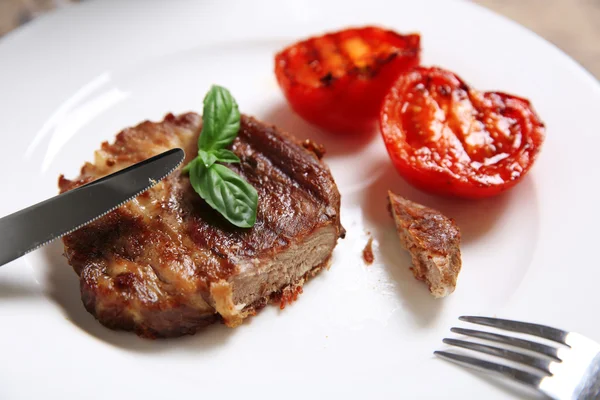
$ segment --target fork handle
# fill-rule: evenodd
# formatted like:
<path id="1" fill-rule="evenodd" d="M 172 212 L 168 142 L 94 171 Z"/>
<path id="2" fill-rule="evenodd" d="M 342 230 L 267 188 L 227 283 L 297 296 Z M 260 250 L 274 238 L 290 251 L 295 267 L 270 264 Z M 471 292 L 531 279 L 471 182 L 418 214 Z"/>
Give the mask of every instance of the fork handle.
<path id="1" fill-rule="evenodd" d="M 595 400 L 600 399 L 600 352 L 595 357 L 586 371 L 581 384 L 576 389 L 573 396 L 573 399 L 580 400 Z"/>

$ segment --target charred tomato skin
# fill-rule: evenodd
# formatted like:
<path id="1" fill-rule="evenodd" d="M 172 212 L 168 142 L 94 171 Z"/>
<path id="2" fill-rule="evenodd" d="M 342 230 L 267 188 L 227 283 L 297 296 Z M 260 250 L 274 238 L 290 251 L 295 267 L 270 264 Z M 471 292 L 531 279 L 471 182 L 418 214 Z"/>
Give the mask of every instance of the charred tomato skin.
<path id="1" fill-rule="evenodd" d="M 452 72 L 436 67 L 417 67 L 399 77 L 386 95 L 380 113 L 380 128 L 387 150 L 394 165 L 402 177 L 412 185 L 430 193 L 473 199 L 491 197 L 511 188 L 523 179 L 535 161 L 545 138 L 545 127 L 528 100 L 501 92 L 482 92 L 469 87 L 464 81 Z"/>
<path id="2" fill-rule="evenodd" d="M 394 81 L 401 73 L 419 64 L 420 48 L 420 36 L 416 34 L 404 35 L 377 27 L 349 28 L 348 29 L 311 38 L 296 43 L 275 54 L 275 74 L 279 85 L 292 109 L 307 121 L 331 132 L 349 134 L 358 134 L 372 131 L 377 125 L 377 119 L 383 98 Z"/>

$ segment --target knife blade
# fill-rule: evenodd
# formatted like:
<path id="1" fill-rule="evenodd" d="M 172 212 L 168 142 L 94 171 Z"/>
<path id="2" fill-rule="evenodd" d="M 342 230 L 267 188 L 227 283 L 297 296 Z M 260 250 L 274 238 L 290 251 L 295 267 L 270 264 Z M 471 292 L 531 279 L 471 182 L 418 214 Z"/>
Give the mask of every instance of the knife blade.
<path id="1" fill-rule="evenodd" d="M 104 177 L 4 217 L 0 219 L 0 266 L 16 259 L 31 251 L 71 232 L 97 219 L 120 206 L 153 186 L 174 171 L 184 161 L 185 155 L 183 149 L 173 149 Z"/>

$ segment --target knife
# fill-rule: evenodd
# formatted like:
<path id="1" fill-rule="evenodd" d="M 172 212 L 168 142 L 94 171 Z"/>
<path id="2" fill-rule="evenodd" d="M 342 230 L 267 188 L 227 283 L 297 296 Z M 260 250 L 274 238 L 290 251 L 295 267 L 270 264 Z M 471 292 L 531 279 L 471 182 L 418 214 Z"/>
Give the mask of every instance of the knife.
<path id="1" fill-rule="evenodd" d="M 0 266 L 22 256 L 31 251 L 71 232 L 99 218 L 152 187 L 178 167 L 186 156 L 182 149 L 172 149 L 122 170 L 9 215 L 0 219 Z"/>

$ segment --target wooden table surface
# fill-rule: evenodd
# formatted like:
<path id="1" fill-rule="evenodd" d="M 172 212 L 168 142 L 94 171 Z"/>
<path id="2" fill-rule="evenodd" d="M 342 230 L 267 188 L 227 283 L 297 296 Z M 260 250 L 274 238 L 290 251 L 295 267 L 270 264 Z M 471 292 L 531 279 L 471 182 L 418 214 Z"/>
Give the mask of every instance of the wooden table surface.
<path id="1" fill-rule="evenodd" d="M 556 45 L 576 60 L 600 80 L 600 0 L 476 0 L 475 2 L 491 9 L 527 27 Z"/>
<path id="2" fill-rule="evenodd" d="M 556 45 L 574 58 L 600 80 L 600 0 L 473 0 L 478 3 L 512 19 L 529 28 Z M 81 0 L 0 0 L 0 36 L 53 8 L 69 6 Z"/>

